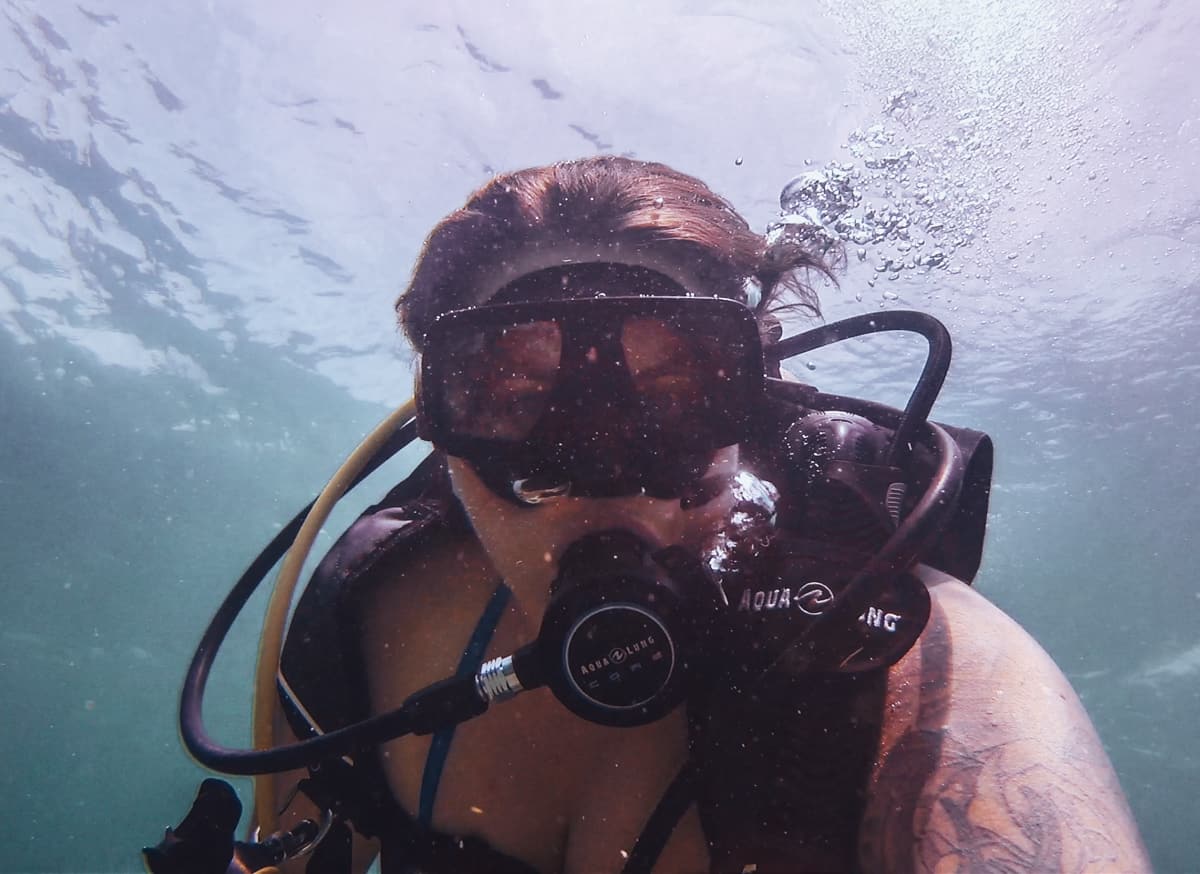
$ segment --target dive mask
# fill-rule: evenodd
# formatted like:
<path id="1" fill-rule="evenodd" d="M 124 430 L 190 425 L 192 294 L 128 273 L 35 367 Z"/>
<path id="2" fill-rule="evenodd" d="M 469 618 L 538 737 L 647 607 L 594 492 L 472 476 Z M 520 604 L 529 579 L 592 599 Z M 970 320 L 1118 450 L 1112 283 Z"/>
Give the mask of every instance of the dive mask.
<path id="1" fill-rule="evenodd" d="M 447 453 L 467 460 L 493 492 L 520 503 L 534 503 L 545 494 L 606 497 L 640 494 L 664 498 L 684 497 L 696 488 L 718 449 L 743 441 L 764 391 L 763 353 L 757 324 L 751 311 L 736 301 L 718 298 L 654 297 L 606 297 L 487 305 L 440 315 L 425 336 L 418 395 L 419 435 Z"/>

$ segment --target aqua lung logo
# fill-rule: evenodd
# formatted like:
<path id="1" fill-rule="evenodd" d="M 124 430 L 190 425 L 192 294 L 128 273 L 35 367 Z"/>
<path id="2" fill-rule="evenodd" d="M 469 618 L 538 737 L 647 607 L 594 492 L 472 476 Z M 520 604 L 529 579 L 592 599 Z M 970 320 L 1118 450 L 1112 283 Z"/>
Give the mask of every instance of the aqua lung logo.
<path id="1" fill-rule="evenodd" d="M 605 656 L 583 664 L 579 667 L 578 672 L 581 676 L 585 676 L 608 667 L 621 665 L 631 656 L 644 651 L 656 645 L 656 639 L 652 634 L 632 644 L 615 647 Z"/>
<path id="2" fill-rule="evenodd" d="M 819 616 L 832 606 L 835 596 L 829 587 L 822 583 L 811 581 L 794 590 L 790 587 L 761 590 L 744 589 L 737 608 L 739 612 L 759 612 L 795 609 L 809 616 Z"/>

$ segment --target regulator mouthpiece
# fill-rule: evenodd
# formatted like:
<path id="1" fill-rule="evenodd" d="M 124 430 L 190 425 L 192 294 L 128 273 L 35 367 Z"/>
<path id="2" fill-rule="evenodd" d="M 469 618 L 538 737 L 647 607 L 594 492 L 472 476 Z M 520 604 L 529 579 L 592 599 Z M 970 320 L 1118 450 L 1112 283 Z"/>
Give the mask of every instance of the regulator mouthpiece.
<path id="1" fill-rule="evenodd" d="M 553 691 L 566 707 L 587 720 L 607 725 L 630 727 L 659 719 L 683 701 L 700 625 L 709 613 L 705 608 L 704 583 L 690 571 L 701 573 L 698 564 L 686 562 L 679 547 L 652 553 L 649 544 L 627 530 L 620 529 L 587 535 L 568 547 L 560 563 L 560 572 L 551 587 L 551 599 L 538 639 L 539 654 Z"/>

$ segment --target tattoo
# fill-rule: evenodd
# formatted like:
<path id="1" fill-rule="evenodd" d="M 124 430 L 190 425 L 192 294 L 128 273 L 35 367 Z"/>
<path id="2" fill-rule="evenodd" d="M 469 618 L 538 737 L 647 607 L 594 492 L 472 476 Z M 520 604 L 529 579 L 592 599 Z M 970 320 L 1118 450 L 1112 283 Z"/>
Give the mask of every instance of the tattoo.
<path id="1" fill-rule="evenodd" d="M 954 750 L 936 774 L 940 791 L 932 796 L 927 791 L 919 806 L 923 809 L 924 829 L 918 847 L 918 867 L 929 870 L 940 869 L 951 859 L 950 869 L 1007 872 L 1065 870 L 1063 824 L 1050 792 L 1036 789 L 1031 784 L 1052 787 L 1051 774 L 1033 775 L 1027 769 L 1013 773 L 1005 767 L 1003 747 L 979 751 Z"/>
<path id="2" fill-rule="evenodd" d="M 1095 762 L 1096 774 L 1083 773 L 1063 758 L 1046 764 L 1031 762 L 1030 746 L 1024 741 L 974 750 L 931 731 L 910 734 L 891 754 L 877 781 L 870 819 L 864 823 L 863 854 L 869 868 L 903 871 L 975 871 L 998 872 L 1113 870 L 1124 856 L 1118 844 L 1127 816 L 1121 797 L 1094 777 L 1108 772 L 1107 761 Z"/>
<path id="3" fill-rule="evenodd" d="M 860 856 L 864 871 L 893 871 L 897 874 L 911 874 L 914 870 L 914 837 L 925 831 L 929 811 L 917 809 L 920 790 L 937 765 L 941 748 L 941 733 L 933 731 L 912 731 L 899 740 L 878 772 L 860 832 Z"/>
<path id="4" fill-rule="evenodd" d="M 1022 735 L 1013 734 L 1014 717 L 993 719 L 986 701 L 972 707 L 963 705 L 961 689 L 953 712 L 946 671 L 949 642 L 940 623 L 932 620 L 921 653 L 925 655 L 915 725 L 895 743 L 877 771 L 861 834 L 860 859 L 865 870 L 997 872 L 1137 870 L 1146 862 L 1121 791 L 1104 751 L 1068 687 L 1050 706 L 1045 722 L 1031 719 Z"/>

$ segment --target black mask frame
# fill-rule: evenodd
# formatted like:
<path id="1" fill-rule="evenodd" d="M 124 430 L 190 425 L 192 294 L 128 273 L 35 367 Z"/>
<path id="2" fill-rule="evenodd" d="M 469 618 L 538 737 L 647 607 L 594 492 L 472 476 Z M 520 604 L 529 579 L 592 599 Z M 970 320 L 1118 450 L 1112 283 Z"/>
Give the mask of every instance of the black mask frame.
<path id="1" fill-rule="evenodd" d="M 764 358 L 757 322 L 748 307 L 730 299 L 669 296 L 617 296 L 490 305 L 441 314 L 425 336 L 418 395 L 419 435 L 450 455 L 466 458 L 494 493 L 520 504 L 515 487 L 529 482 L 545 488 L 567 484 L 572 496 L 603 497 L 637 494 L 666 498 L 686 496 L 704 475 L 716 450 L 743 441 L 764 393 Z M 630 331 L 636 325 L 652 326 L 644 339 L 679 344 L 642 375 L 632 358 Z M 521 361 L 506 360 L 496 349 L 503 345 Z M 654 372 L 661 366 L 669 368 L 657 389 Z M 506 380 L 519 386 L 511 390 L 494 388 Z M 665 362 L 675 351 L 685 360 Z"/>

